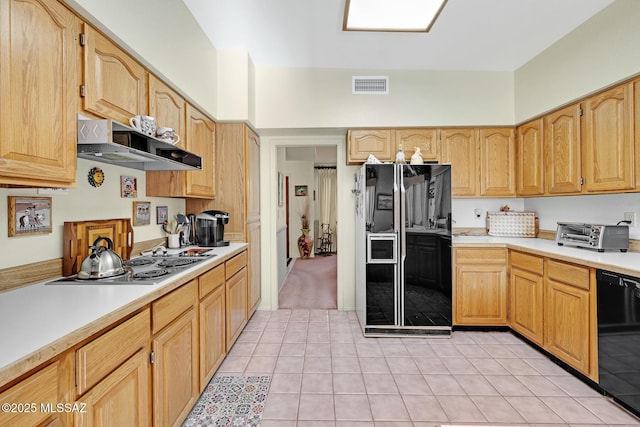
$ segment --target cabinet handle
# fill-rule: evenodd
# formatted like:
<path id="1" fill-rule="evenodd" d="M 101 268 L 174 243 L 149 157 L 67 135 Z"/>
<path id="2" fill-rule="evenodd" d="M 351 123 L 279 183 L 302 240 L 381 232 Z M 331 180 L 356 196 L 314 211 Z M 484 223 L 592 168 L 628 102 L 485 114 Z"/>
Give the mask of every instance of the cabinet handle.
<path id="1" fill-rule="evenodd" d="M 153 364 L 155 363 L 155 353 L 156 352 L 152 351 L 150 353 L 150 363 Z"/>

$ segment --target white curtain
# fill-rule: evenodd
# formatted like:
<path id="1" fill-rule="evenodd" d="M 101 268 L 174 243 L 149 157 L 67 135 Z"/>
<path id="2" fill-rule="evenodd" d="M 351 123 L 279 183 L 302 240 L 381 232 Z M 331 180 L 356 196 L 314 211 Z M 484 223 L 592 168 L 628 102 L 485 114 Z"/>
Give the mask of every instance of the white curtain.
<path id="1" fill-rule="evenodd" d="M 428 226 L 428 208 L 429 196 L 428 198 L 429 182 L 422 180 L 417 180 L 413 181 L 409 179 L 405 179 L 405 202 L 406 222 L 409 227 L 416 225 Z"/>
<path id="2" fill-rule="evenodd" d="M 336 169 L 316 169 L 316 173 L 318 186 L 318 218 L 320 225 L 320 238 L 322 233 L 322 224 L 328 224 L 332 234 L 332 252 L 336 250 L 337 227 L 336 216 L 336 200 L 337 188 Z"/>

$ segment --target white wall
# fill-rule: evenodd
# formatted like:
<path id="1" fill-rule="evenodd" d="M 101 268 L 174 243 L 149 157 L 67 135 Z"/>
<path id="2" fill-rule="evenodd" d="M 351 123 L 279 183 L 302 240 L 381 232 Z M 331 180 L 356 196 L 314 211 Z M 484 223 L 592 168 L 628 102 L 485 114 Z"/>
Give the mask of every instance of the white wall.
<path id="1" fill-rule="evenodd" d="M 185 213 L 184 199 L 146 197 L 146 179 L 145 172 L 82 159 L 78 159 L 77 188 L 69 189 L 67 195 L 52 195 L 52 233 L 39 235 L 8 237 L 8 221 L 0 221 L 0 245 L 2 256 L 0 256 L 0 269 L 62 257 L 63 253 L 63 226 L 65 221 L 79 221 L 100 219 L 132 218 L 133 201 L 151 201 L 151 225 L 134 226 L 134 242 L 150 240 L 166 236 L 156 222 L 156 206 L 168 206 L 170 218 L 179 213 Z M 120 175 L 134 176 L 137 178 L 138 198 L 121 198 L 120 187 Z M 87 180 L 89 170 L 96 166 L 104 170 L 105 180 L 101 187 L 92 187 Z M 38 196 L 36 189 L 0 189 L 0 200 L 7 200 L 6 196 Z M 0 203 L 0 218 L 7 218 L 7 203 Z"/>
<path id="2" fill-rule="evenodd" d="M 555 44 L 544 51 L 515 72 L 515 118 L 517 123 L 570 102 L 619 81 L 623 80 L 640 72 L 640 53 L 638 45 L 640 38 L 640 0 L 617 0 L 608 7 Z"/>
<path id="3" fill-rule="evenodd" d="M 183 1 L 179 0 L 63 0 L 71 6 L 90 15 L 87 20 L 120 42 L 131 48 L 149 66 L 157 73 L 165 77 L 179 88 L 201 108 L 213 116 L 217 115 L 217 55 L 216 50 L 199 26 Z"/>
<path id="4" fill-rule="evenodd" d="M 482 228 L 486 227 L 486 213 L 498 211 L 505 205 L 509 206 L 512 211 L 520 211 L 525 210 L 525 204 L 523 199 L 519 198 L 473 198 L 471 199 L 452 199 L 452 228 Z M 479 219 L 477 218 L 474 211 L 479 208 L 482 212 Z"/>
<path id="5" fill-rule="evenodd" d="M 250 99 L 249 94 L 249 63 L 250 59 L 247 50 L 217 50 L 218 66 L 218 79 L 217 86 L 218 90 L 217 119 L 222 120 L 247 120 L 249 117 L 249 103 Z"/>
<path id="6" fill-rule="evenodd" d="M 261 128 L 342 128 L 364 126 L 393 126 L 510 125 L 514 123 L 513 73 L 491 72 L 367 70 L 333 69 L 272 68 L 256 67 L 256 127 Z M 389 75 L 390 95 L 351 95 L 351 79 L 353 75 Z"/>

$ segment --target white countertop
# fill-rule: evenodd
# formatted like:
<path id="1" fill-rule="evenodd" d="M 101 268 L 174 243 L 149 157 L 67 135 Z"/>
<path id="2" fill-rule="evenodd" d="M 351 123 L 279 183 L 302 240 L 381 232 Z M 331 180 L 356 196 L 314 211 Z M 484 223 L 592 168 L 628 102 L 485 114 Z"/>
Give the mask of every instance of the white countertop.
<path id="1" fill-rule="evenodd" d="M 453 236 L 452 243 L 453 247 L 468 246 L 503 246 L 511 249 L 529 251 L 540 255 L 553 257 L 570 262 L 585 264 L 591 267 L 606 269 L 632 275 L 640 276 L 640 252 L 625 252 L 615 251 L 601 252 L 585 249 L 566 246 L 560 246 L 553 240 L 534 238 L 515 238 L 484 236 Z"/>
<path id="2" fill-rule="evenodd" d="M 41 362 L 65 350 L 64 345 L 69 346 L 74 344 L 65 340 L 72 334 L 76 335 L 81 328 L 89 336 L 108 325 L 104 323 L 105 317 L 116 313 L 121 317 L 147 304 L 152 300 L 174 288 L 176 283 L 197 271 L 199 274 L 222 262 L 247 247 L 247 243 L 232 243 L 228 246 L 212 248 L 216 256 L 205 260 L 156 285 L 104 285 L 100 284 L 82 285 L 61 284 L 57 285 L 36 284 L 6 292 L 0 294 L 0 385 L 4 384 L 9 377 L 19 373 L 18 362 L 25 362 L 25 368 L 37 361 Z M 45 349 L 49 351 L 43 357 L 40 353 Z M 93 328 L 87 326 L 94 324 Z"/>

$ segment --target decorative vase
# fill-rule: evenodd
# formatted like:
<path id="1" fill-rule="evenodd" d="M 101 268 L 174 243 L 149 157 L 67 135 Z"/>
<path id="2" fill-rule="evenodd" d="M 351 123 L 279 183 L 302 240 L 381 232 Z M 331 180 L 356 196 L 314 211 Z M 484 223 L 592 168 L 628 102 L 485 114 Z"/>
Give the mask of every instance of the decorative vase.
<path id="1" fill-rule="evenodd" d="M 306 229 L 302 228 L 302 235 L 298 239 L 298 246 L 300 254 L 300 259 L 307 259 L 310 257 L 311 251 L 313 247 L 313 240 L 308 234 L 310 229 Z"/>

